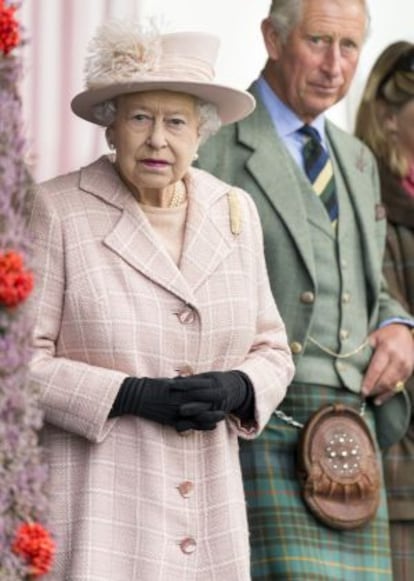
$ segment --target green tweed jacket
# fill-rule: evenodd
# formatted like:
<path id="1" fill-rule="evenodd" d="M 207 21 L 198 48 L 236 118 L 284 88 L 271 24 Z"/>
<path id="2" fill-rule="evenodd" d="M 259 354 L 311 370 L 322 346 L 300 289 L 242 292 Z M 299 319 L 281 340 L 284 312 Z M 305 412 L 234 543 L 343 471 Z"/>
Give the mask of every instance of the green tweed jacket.
<path id="1" fill-rule="evenodd" d="M 304 291 L 317 292 L 311 239 L 298 179 L 294 175 L 295 165 L 284 145 L 275 132 L 271 119 L 253 87 L 251 91 L 257 102 L 256 110 L 245 120 L 222 128 L 217 135 L 210 139 L 200 151 L 199 166 L 231 184 L 241 187 L 251 195 L 257 205 L 263 226 L 265 251 L 270 282 L 278 307 L 286 325 L 288 337 L 305 344 L 313 315 L 313 304 L 298 300 Z M 381 202 L 377 166 L 371 152 L 357 139 L 341 130 L 331 122 L 327 122 L 327 136 L 337 162 L 343 174 L 359 226 L 363 248 L 364 269 L 369 301 L 369 332 L 375 330 L 382 321 L 395 316 L 409 318 L 408 314 L 401 305 L 390 297 L 382 273 L 382 266 L 386 229 L 385 213 Z M 399 432 L 407 427 L 407 399 L 394 401 L 391 420 Z M 382 434 L 391 434 L 388 413 L 385 425 L 380 429 Z M 396 409 L 404 414 L 397 419 Z M 384 440 L 381 445 L 389 445 L 390 441 Z M 293 354 L 296 361 L 302 354 Z"/>

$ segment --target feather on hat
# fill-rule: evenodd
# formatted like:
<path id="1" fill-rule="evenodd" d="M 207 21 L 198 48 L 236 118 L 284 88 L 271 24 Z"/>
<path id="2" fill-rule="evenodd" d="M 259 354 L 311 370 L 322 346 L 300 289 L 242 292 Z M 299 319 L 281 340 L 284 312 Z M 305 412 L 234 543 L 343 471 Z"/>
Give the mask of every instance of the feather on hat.
<path id="1" fill-rule="evenodd" d="M 94 115 L 94 106 L 123 94 L 155 90 L 168 90 L 192 95 L 217 107 L 218 114 L 223 124 L 228 124 L 246 117 L 255 107 L 255 100 L 249 93 L 214 82 L 214 68 L 219 46 L 219 37 L 203 32 L 189 32 L 173 33 L 162 35 L 154 29 L 146 29 L 134 23 L 119 21 L 110 21 L 99 28 L 95 36 L 89 44 L 85 66 L 86 90 L 75 96 L 71 103 L 72 111 L 80 117 L 93 123 L 102 124 Z"/>

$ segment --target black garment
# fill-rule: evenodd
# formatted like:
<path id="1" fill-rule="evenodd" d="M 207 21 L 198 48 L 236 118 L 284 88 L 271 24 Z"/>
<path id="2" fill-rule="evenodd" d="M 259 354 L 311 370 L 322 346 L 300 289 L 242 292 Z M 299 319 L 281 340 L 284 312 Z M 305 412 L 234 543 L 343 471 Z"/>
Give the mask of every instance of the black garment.
<path id="1" fill-rule="evenodd" d="M 125 379 L 121 386 L 109 416 L 110 418 L 127 414 L 132 414 L 164 424 L 172 425 L 179 431 L 190 429 L 207 430 L 214 429 L 219 421 L 223 420 L 226 414 L 234 413 L 243 419 L 251 415 L 253 405 L 253 388 L 249 379 L 244 373 L 236 371 L 228 372 L 211 372 L 186 377 L 166 378 L 141 378 L 129 377 Z"/>

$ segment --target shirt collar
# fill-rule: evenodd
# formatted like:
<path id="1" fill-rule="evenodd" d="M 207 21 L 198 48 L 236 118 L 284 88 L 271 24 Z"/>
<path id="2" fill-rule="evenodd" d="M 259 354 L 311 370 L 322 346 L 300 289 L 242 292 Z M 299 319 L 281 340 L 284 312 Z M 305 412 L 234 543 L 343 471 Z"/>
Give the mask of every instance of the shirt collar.
<path id="1" fill-rule="evenodd" d="M 274 92 L 262 75 L 254 82 L 262 101 L 270 116 L 277 132 L 279 136 L 283 139 L 290 137 L 303 126 L 303 122 Z M 323 114 L 315 119 L 311 125 L 321 134 L 322 143 L 326 143 L 325 126 L 325 118 Z"/>

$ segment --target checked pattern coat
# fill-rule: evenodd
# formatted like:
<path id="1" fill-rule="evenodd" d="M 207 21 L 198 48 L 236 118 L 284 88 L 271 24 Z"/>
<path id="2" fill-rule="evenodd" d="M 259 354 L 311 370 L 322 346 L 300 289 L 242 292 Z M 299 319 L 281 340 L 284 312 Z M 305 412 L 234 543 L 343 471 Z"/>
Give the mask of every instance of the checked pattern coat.
<path id="1" fill-rule="evenodd" d="M 262 431 L 271 414 L 282 399 L 294 370 L 283 324 L 271 294 L 264 261 L 261 226 L 255 206 L 246 193 L 236 189 L 241 215 L 241 235 L 231 233 L 228 196 L 230 186 L 201 170 L 190 169 L 186 178 L 189 195 L 188 218 L 180 269 L 163 249 L 144 215 L 106 156 L 79 171 L 41 184 L 32 196 L 30 228 L 33 234 L 37 274 L 36 294 L 32 302 L 34 321 L 34 353 L 29 379 L 38 392 L 45 417 L 42 439 L 50 466 L 51 525 L 57 538 L 56 566 L 50 578 L 54 581 L 157 581 L 175 579 L 182 581 L 249 581 L 249 548 L 244 496 L 238 457 L 238 437 L 253 438 Z M 173 428 L 131 416 L 108 421 L 108 413 L 125 376 L 171 377 L 190 372 L 241 369 L 251 378 L 255 392 L 255 423 L 248 429 L 231 417 L 211 432 L 191 432 L 180 435 Z"/>

